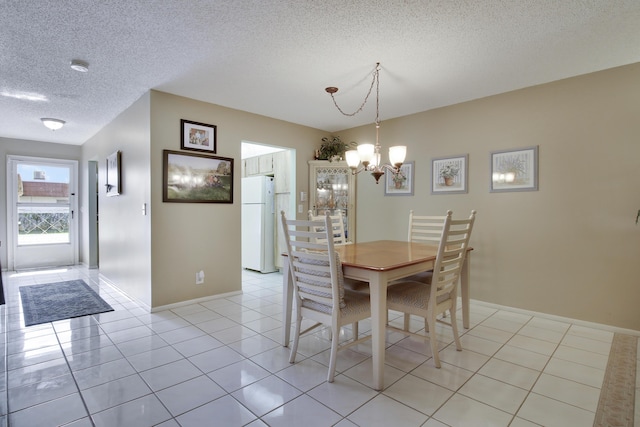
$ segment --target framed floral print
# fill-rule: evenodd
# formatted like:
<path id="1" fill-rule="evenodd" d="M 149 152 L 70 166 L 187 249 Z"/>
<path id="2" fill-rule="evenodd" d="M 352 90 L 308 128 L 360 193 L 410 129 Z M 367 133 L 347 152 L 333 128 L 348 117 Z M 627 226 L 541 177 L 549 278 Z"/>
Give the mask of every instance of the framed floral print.
<path id="1" fill-rule="evenodd" d="M 388 170 L 385 173 L 385 196 L 412 196 L 414 193 L 414 170 L 415 162 L 412 161 L 403 163 L 398 173 L 393 173 Z"/>
<path id="2" fill-rule="evenodd" d="M 432 159 L 432 179 L 431 194 L 459 194 L 468 192 L 468 154 L 458 156 L 435 158 Z"/>
<path id="3" fill-rule="evenodd" d="M 495 151 L 491 153 L 491 173 L 490 192 L 536 191 L 538 190 L 538 146 L 518 149 Z"/>

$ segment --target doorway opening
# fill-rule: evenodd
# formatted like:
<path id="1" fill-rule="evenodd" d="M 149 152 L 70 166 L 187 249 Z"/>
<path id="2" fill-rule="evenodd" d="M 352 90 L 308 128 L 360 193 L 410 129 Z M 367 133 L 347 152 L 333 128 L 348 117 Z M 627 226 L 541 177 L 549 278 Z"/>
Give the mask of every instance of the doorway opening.
<path id="1" fill-rule="evenodd" d="M 55 266 L 73 265 L 78 263 L 78 245 L 77 232 L 78 228 L 77 201 L 77 161 L 9 155 L 7 171 L 7 245 L 8 264 L 7 268 L 11 270 L 32 269 Z"/>
<path id="2" fill-rule="evenodd" d="M 295 163 L 296 150 L 290 148 L 247 141 L 242 141 L 241 146 L 241 192 L 243 200 L 241 236 L 243 277 L 246 274 L 264 274 L 281 270 L 282 263 L 280 254 L 284 251 L 284 243 L 281 236 L 280 216 L 279 212 L 283 210 L 288 217 L 296 217 Z M 248 214 L 255 214 L 256 209 L 264 197 L 252 193 L 263 187 L 261 178 L 269 188 L 273 188 L 272 200 L 264 205 L 263 211 L 268 210 L 267 214 L 254 215 L 255 219 L 250 219 Z M 265 242 L 269 247 L 261 249 Z M 269 190 L 262 192 L 268 196 Z"/>
<path id="3" fill-rule="evenodd" d="M 89 268 L 94 269 L 99 268 L 99 206 L 98 173 L 99 169 L 97 161 L 89 161 L 87 170 L 88 192 L 87 196 L 88 216 L 88 253 L 87 259 Z"/>

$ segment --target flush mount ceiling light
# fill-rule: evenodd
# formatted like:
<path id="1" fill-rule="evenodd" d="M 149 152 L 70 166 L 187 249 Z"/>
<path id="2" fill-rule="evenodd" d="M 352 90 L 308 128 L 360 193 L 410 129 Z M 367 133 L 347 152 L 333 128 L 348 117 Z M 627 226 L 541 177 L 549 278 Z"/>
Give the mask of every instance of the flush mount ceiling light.
<path id="1" fill-rule="evenodd" d="M 23 92 L 19 92 L 1 91 L 0 96 L 2 96 L 22 100 L 43 102 L 48 101 L 48 98 L 44 95 L 36 93 Z"/>
<path id="2" fill-rule="evenodd" d="M 48 128 L 53 131 L 57 130 L 63 127 L 63 126 L 66 122 L 62 120 L 58 119 L 50 118 L 41 118 L 42 123 Z"/>
<path id="3" fill-rule="evenodd" d="M 88 72 L 89 63 L 85 62 L 86 61 L 78 60 L 74 59 L 73 61 L 72 59 L 70 66 L 73 70 L 81 72 Z"/>
<path id="4" fill-rule="evenodd" d="M 406 146 L 394 146 L 389 148 L 389 157 L 391 164 L 381 164 L 381 159 L 379 139 L 379 129 L 380 125 L 379 114 L 379 79 L 380 63 L 377 63 L 373 74 L 371 86 L 364 100 L 358 110 L 353 113 L 345 113 L 338 105 L 335 99 L 334 94 L 338 91 L 338 87 L 328 87 L 324 90 L 330 94 L 337 109 L 344 115 L 349 116 L 353 116 L 363 110 L 375 84 L 376 90 L 376 116 L 375 120 L 376 130 L 376 140 L 375 144 L 359 144 L 356 150 L 350 150 L 345 153 L 346 160 L 354 175 L 363 171 L 370 171 L 378 185 L 380 177 L 384 174 L 385 169 L 391 172 L 394 176 L 400 174 L 400 169 L 406 157 Z"/>

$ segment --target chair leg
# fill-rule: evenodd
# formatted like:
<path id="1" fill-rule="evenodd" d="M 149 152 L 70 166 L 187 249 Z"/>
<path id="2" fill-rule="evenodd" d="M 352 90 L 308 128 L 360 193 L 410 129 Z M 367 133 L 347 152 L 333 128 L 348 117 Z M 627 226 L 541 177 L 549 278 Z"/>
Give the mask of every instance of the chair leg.
<path id="1" fill-rule="evenodd" d="M 358 339 L 359 333 L 359 324 L 357 321 L 352 324 L 352 328 L 353 336 L 354 341 Z"/>
<path id="2" fill-rule="evenodd" d="M 454 309 L 453 308 L 449 310 L 450 312 L 450 319 L 457 351 L 462 351 L 462 348 L 461 343 L 459 338 L 457 321 L 456 317 L 456 313 Z"/>
<path id="3" fill-rule="evenodd" d="M 329 368 L 327 380 L 330 383 L 334 381 L 335 372 L 337 355 L 339 331 L 337 330 L 333 330 L 332 333 L 330 356 Z"/>
<path id="4" fill-rule="evenodd" d="M 436 368 L 441 368 L 441 365 L 439 357 L 438 347 L 435 324 L 436 322 L 436 316 L 431 315 L 425 318 L 426 322 L 428 323 L 429 331 L 434 331 L 429 333 L 429 338 L 432 352 L 434 361 Z"/>
<path id="5" fill-rule="evenodd" d="M 403 328 L 405 331 L 409 331 L 410 323 L 410 314 L 408 313 L 404 313 L 404 323 Z"/>
<path id="6" fill-rule="evenodd" d="M 294 329 L 294 333 L 293 342 L 291 346 L 290 356 L 289 361 L 290 363 L 294 363 L 297 352 L 298 345 L 301 328 L 302 319 L 301 315 L 296 314 L 296 319 Z"/>

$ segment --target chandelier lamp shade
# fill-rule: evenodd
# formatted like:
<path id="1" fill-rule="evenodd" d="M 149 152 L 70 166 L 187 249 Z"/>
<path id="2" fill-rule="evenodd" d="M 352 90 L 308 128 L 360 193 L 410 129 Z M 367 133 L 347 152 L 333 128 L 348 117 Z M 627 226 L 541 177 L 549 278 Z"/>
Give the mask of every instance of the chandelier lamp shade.
<path id="1" fill-rule="evenodd" d="M 41 120 L 44 126 L 53 131 L 57 130 L 63 127 L 66 122 L 62 120 L 53 118 L 41 118 Z"/>
<path id="2" fill-rule="evenodd" d="M 376 132 L 376 137 L 375 144 L 366 143 L 358 145 L 356 150 L 350 150 L 345 153 L 346 160 L 354 175 L 364 171 L 369 171 L 378 185 L 380 177 L 384 174 L 386 170 L 395 175 L 400 174 L 400 169 L 406 157 L 406 146 L 393 146 L 389 148 L 389 159 L 391 164 L 381 164 L 381 146 L 379 142 L 379 130 L 380 126 L 379 113 L 379 79 L 380 63 L 377 63 L 373 73 L 371 85 L 367 94 L 360 107 L 353 113 L 345 113 L 338 105 L 334 96 L 338 89 L 337 87 L 328 87 L 324 90 L 330 94 L 337 109 L 344 115 L 349 116 L 353 116 L 362 111 L 370 96 L 374 86 L 376 87 L 376 116 L 375 120 Z"/>

